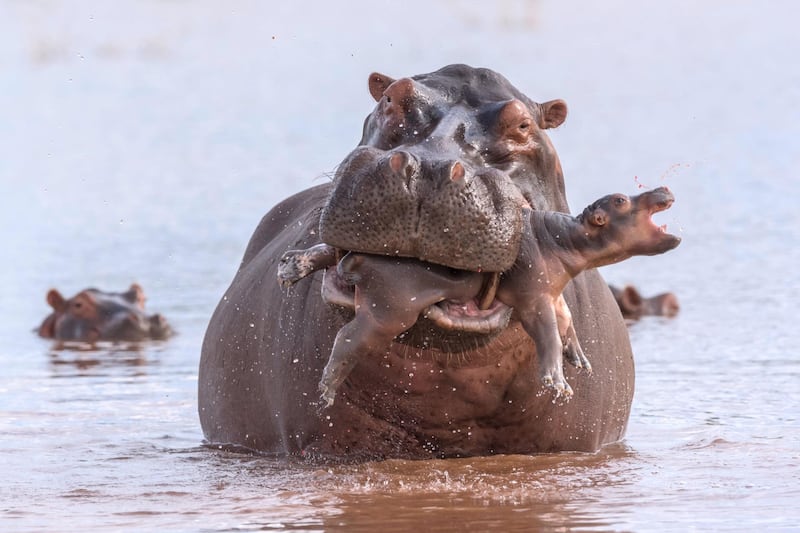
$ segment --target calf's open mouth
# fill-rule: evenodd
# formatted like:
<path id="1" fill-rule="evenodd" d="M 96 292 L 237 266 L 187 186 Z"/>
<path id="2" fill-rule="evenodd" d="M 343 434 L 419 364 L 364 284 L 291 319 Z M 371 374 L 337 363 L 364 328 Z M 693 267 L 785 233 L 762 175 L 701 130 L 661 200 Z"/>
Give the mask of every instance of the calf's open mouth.
<path id="1" fill-rule="evenodd" d="M 648 195 L 643 198 L 645 202 L 645 209 L 648 223 L 653 227 L 655 231 L 662 233 L 667 234 L 667 224 L 657 224 L 652 217 L 657 213 L 665 211 L 671 207 L 674 201 L 674 197 L 670 191 L 663 187 L 643 194 Z"/>
<path id="2" fill-rule="evenodd" d="M 450 300 L 444 300 L 428 307 L 420 313 L 420 318 L 430 321 L 443 330 L 485 334 L 492 334 L 500 331 L 508 325 L 513 309 L 494 298 L 499 280 L 499 273 L 486 273 L 483 287 L 477 296 L 466 302 L 458 302 Z M 354 297 L 355 295 L 354 286 L 349 284 L 338 274 L 336 264 L 323 271 L 322 296 L 327 303 L 336 305 L 355 311 Z"/>

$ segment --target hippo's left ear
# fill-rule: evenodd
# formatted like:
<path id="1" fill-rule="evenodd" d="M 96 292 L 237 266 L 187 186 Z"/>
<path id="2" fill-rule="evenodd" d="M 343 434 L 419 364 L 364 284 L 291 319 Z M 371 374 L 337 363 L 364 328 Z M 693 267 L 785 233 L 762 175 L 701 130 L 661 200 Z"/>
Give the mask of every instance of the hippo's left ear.
<path id="1" fill-rule="evenodd" d="M 63 311 L 66 307 L 66 301 L 59 291 L 55 289 L 50 289 L 46 296 L 46 300 L 49 305 L 56 311 Z"/>
<path id="2" fill-rule="evenodd" d="M 608 219 L 608 215 L 603 209 L 598 207 L 594 209 L 591 213 L 588 218 L 589 223 L 595 226 L 599 227 L 603 226 L 607 223 Z"/>
<path id="3" fill-rule="evenodd" d="M 539 105 L 541 110 L 539 126 L 543 129 L 555 128 L 562 124 L 566 119 L 568 111 L 566 101 L 559 99 L 546 102 Z"/>
<path id="4" fill-rule="evenodd" d="M 395 80 L 392 78 L 383 74 L 377 73 L 372 73 L 369 77 L 368 84 L 370 93 L 376 102 L 381 100 L 384 92 Z"/>

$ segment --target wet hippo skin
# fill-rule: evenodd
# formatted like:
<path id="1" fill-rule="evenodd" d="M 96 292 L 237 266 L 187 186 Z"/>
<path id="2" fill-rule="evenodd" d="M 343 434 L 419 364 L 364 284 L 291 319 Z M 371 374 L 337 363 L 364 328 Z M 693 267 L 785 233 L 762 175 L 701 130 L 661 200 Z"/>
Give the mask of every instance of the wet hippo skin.
<path id="1" fill-rule="evenodd" d="M 211 318 L 202 347 L 198 388 L 199 416 L 207 442 L 268 452 L 340 459 L 418 458 L 573 450 L 593 451 L 624 436 L 634 387 L 633 361 L 626 328 L 612 295 L 596 270 L 586 270 L 566 286 L 563 295 L 572 312 L 575 330 L 583 346 L 592 346 L 593 375 L 565 368 L 565 379 L 576 392 L 568 403 L 556 403 L 535 384 L 539 370 L 534 344 L 517 319 L 489 333 L 443 328 L 424 318 L 395 340 L 381 356 L 362 358 L 339 388 L 334 406 L 320 414 L 317 388 L 338 331 L 353 318 L 353 312 L 322 299 L 323 277 L 329 289 L 347 285 L 329 270 L 313 274 L 287 290 L 275 283 L 280 256 L 289 249 L 302 249 L 325 242 L 339 249 L 420 259 L 458 270 L 501 272 L 512 266 L 520 251 L 524 208 L 568 212 L 561 167 L 545 130 L 562 124 L 568 110 L 562 100 L 536 104 L 494 71 L 453 64 L 433 73 L 396 80 L 375 73 L 368 78 L 368 89 L 378 105 L 366 120 L 360 145 L 341 163 L 332 182 L 300 192 L 270 209 L 255 230 L 236 275 Z M 379 169 L 393 181 L 371 182 Z"/>

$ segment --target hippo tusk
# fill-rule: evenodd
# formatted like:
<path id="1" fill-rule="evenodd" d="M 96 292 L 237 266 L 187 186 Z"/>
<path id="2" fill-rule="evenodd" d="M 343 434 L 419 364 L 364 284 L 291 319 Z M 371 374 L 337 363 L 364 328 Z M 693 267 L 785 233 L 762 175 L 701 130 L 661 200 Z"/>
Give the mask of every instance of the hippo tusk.
<path id="1" fill-rule="evenodd" d="M 497 272 L 493 272 L 487 276 L 484 284 L 479 295 L 479 310 L 488 310 L 494 300 L 499 283 L 499 278 L 500 274 Z"/>

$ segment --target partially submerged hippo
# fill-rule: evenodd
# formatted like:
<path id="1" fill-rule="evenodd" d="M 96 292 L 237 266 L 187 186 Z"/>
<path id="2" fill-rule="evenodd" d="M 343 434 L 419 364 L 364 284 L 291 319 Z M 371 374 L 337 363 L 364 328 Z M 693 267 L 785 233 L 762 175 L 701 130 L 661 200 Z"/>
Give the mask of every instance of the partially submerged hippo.
<path id="1" fill-rule="evenodd" d="M 630 198 L 622 194 L 608 195 L 590 205 L 577 217 L 550 211 L 531 211 L 523 233 L 520 254 L 513 267 L 501 275 L 495 299 L 514 310 L 515 316 L 536 344 L 541 381 L 560 395 L 570 396 L 574 393 L 562 374 L 561 353 L 574 367 L 592 370 L 575 333 L 570 312 L 562 296 L 563 289 L 570 280 L 584 270 L 618 262 L 635 255 L 656 255 L 675 248 L 681 240 L 652 223 L 651 215 L 669 208 L 674 200 L 670 191 L 663 187 Z M 320 383 L 321 398 L 327 407 L 333 404 L 336 391 L 363 356 L 379 354 L 388 348 L 394 338 L 412 327 L 421 313 L 427 317 L 442 310 L 433 305 L 448 299 L 461 306 L 470 302 L 479 307 L 484 279 L 481 274 L 413 261 L 350 252 L 337 265 L 337 274 L 354 286 L 355 318 L 339 331 Z M 284 285 L 295 282 L 318 268 L 334 266 L 337 254 L 335 249 L 323 244 L 306 250 L 288 251 L 281 259 L 277 278 Z"/>
<path id="2" fill-rule="evenodd" d="M 523 231 L 523 208 L 568 212 L 561 165 L 545 130 L 562 124 L 568 111 L 563 100 L 535 103 L 492 70 L 452 65 L 432 73 L 396 80 L 384 75 L 371 74 L 367 85 L 378 106 L 366 119 L 360 145 L 339 165 L 333 182 L 305 190 L 278 204 L 265 215 L 250 241 L 236 275 L 211 318 L 203 344 L 198 383 L 198 409 L 207 442 L 281 454 L 369 459 L 391 457 L 419 458 L 574 450 L 592 451 L 623 436 L 630 411 L 634 381 L 633 362 L 626 326 L 606 284 L 593 268 L 577 276 L 563 291 L 582 345 L 591 347 L 594 375 L 565 368 L 565 378 L 576 392 L 570 402 L 558 405 L 531 383 L 540 372 L 535 346 L 518 320 L 501 321 L 504 305 L 490 301 L 487 310 L 440 303 L 445 322 L 423 319 L 393 341 L 381 357 L 362 358 L 338 390 L 336 403 L 321 416 L 318 412 L 318 385 L 339 330 L 354 317 L 352 292 L 345 308 L 324 300 L 322 272 L 303 279 L 287 295 L 275 281 L 279 259 L 286 250 L 303 249 L 325 241 L 336 248 L 368 254 L 393 254 L 493 276 L 512 267 L 518 257 Z M 324 278 L 325 294 L 342 294 L 348 283 L 329 269 Z M 388 166 L 390 179 L 374 180 L 377 167 Z"/>
<path id="3" fill-rule="evenodd" d="M 65 299 L 57 289 L 51 289 L 45 298 L 54 311 L 42 323 L 38 330 L 39 336 L 60 341 L 91 343 L 102 341 L 137 342 L 147 340 L 163 340 L 172 335 L 173 330 L 161 314 L 147 315 L 144 309 L 145 296 L 142 288 L 134 282 L 127 291 L 118 293 L 106 292 L 93 288 L 84 289 L 71 298 Z"/>
<path id="4" fill-rule="evenodd" d="M 619 306 L 623 316 L 627 320 L 637 320 L 643 316 L 657 316 L 674 317 L 679 312 L 680 308 L 677 296 L 671 292 L 661 293 L 651 297 L 643 297 L 637 288 L 631 285 L 626 285 L 621 288 L 610 286 L 611 291 Z"/>

